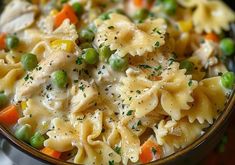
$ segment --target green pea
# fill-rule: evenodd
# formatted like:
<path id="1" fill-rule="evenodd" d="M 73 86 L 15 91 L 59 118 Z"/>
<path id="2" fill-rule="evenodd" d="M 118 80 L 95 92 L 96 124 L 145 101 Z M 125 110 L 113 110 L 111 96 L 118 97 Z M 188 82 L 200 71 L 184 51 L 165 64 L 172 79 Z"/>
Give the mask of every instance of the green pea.
<path id="1" fill-rule="evenodd" d="M 86 50 L 85 48 L 82 56 L 85 62 L 89 64 L 94 64 L 98 62 L 99 58 L 99 56 L 97 52 L 94 48 L 87 48 Z"/>
<path id="2" fill-rule="evenodd" d="M 21 62 L 23 66 L 23 67 L 25 70 L 30 71 L 34 69 L 37 65 L 38 63 L 37 56 L 31 53 L 28 53 L 24 54 L 21 58 Z"/>
<path id="3" fill-rule="evenodd" d="M 113 53 L 108 46 L 102 46 L 99 50 L 99 56 L 101 61 L 103 61 L 107 62 L 108 59 L 112 54 Z"/>
<path id="4" fill-rule="evenodd" d="M 26 124 L 18 128 L 17 129 L 15 132 L 15 134 L 16 138 L 23 141 L 28 143 L 30 141 L 32 128 L 31 127 L 30 125 Z"/>
<path id="5" fill-rule="evenodd" d="M 233 55 L 235 52 L 235 45 L 234 41 L 230 38 L 226 38 L 222 40 L 221 39 L 220 46 L 220 47 L 224 55 L 229 56 Z"/>
<path id="6" fill-rule="evenodd" d="M 30 138 L 30 145 L 35 148 L 37 149 L 41 149 L 45 146 L 43 145 L 45 140 L 47 140 L 45 138 L 41 133 L 37 132 Z"/>
<path id="7" fill-rule="evenodd" d="M 8 101 L 9 101 L 7 96 L 3 93 L 0 93 L 0 106 L 1 108 L 7 105 Z"/>
<path id="8" fill-rule="evenodd" d="M 110 12 L 105 12 L 107 13 L 104 13 L 99 16 L 101 20 L 106 20 L 110 19 L 109 14 L 110 16 Z"/>
<path id="9" fill-rule="evenodd" d="M 134 19 L 139 20 L 137 21 L 142 21 L 146 19 L 149 15 L 149 11 L 148 10 L 143 8 L 144 9 L 139 9 L 134 15 Z"/>
<path id="10" fill-rule="evenodd" d="M 116 54 L 113 54 L 109 59 L 109 63 L 112 69 L 116 71 L 124 71 L 128 66 L 128 59 L 126 58 L 122 58 Z"/>
<path id="11" fill-rule="evenodd" d="M 115 9 L 110 11 L 109 11 L 100 15 L 100 19 L 105 20 L 111 19 L 110 18 L 110 14 L 115 13 L 121 14 L 125 14 L 123 10 L 119 9 Z"/>
<path id="12" fill-rule="evenodd" d="M 68 79 L 67 81 L 68 77 L 67 79 L 67 73 L 65 71 L 61 70 L 56 70 L 58 71 L 53 72 L 51 76 L 53 85 L 59 88 L 63 88 L 66 86 Z"/>
<path id="13" fill-rule="evenodd" d="M 233 85 L 235 81 L 235 76 L 233 72 L 227 72 L 223 74 L 221 78 L 221 82 L 224 87 L 229 89 L 233 88 Z"/>
<path id="14" fill-rule="evenodd" d="M 74 10 L 78 16 L 82 15 L 83 11 L 83 6 L 80 4 L 82 3 L 76 2 L 72 4 L 72 6 Z"/>
<path id="15" fill-rule="evenodd" d="M 95 34 L 89 29 L 83 29 L 82 31 L 81 29 L 80 36 L 81 41 L 82 41 L 85 42 L 83 41 L 92 42 L 95 36 Z"/>
<path id="16" fill-rule="evenodd" d="M 185 60 L 180 63 L 180 67 L 178 68 L 182 69 L 186 69 L 186 73 L 188 74 L 192 72 L 194 67 L 194 64 L 192 62 Z"/>
<path id="17" fill-rule="evenodd" d="M 62 5 L 63 4 L 68 2 L 68 0 L 61 0 Z"/>
<path id="18" fill-rule="evenodd" d="M 81 49 L 92 48 L 92 44 L 88 42 L 86 42 L 79 45 L 79 46 Z"/>
<path id="19" fill-rule="evenodd" d="M 6 44 L 8 49 L 12 49 L 17 47 L 19 44 L 19 40 L 17 36 L 13 35 L 8 35 L 6 38 Z"/>
<path id="20" fill-rule="evenodd" d="M 172 15 L 176 13 L 177 5 L 177 4 L 176 0 L 165 0 L 163 3 L 163 7 L 165 12 L 170 15 Z"/>

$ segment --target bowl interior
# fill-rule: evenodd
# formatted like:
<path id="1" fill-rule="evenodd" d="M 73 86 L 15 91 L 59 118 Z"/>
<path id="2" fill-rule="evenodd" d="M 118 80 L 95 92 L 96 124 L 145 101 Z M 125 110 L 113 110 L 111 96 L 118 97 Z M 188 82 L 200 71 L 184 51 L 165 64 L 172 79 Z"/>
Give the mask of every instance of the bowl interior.
<path id="1" fill-rule="evenodd" d="M 232 113 L 234 102 L 235 104 L 235 89 L 233 89 L 233 91 L 225 107 L 225 109 L 223 113 L 216 119 L 212 126 L 210 126 L 204 135 L 203 135 L 199 138 L 193 143 L 175 153 L 171 155 L 154 162 L 148 163 L 150 165 L 171 164 L 172 164 L 184 155 L 194 150 L 208 142 L 209 139 L 213 139 L 213 138 L 216 134 L 220 133 L 220 130 L 224 129 L 224 128 L 228 121 Z M 16 138 L 15 137 L 8 128 L 3 126 L 4 125 L 0 125 L 0 135 L 8 141 L 14 146 L 18 149 L 27 154 L 43 162 L 52 164 L 63 165 L 75 165 L 74 163 L 64 162 L 53 158 L 43 154 L 37 150 L 31 147 L 25 143 L 21 141 Z M 230 57 L 226 62 L 226 63 L 228 67 L 231 71 L 235 72 L 235 57 Z M 231 24 L 231 30 L 228 35 L 234 39 L 235 41 L 235 24 Z M 235 9 L 235 3 L 230 0 L 225 0 L 225 1 L 231 8 Z M 1 1 L 0 2 L 0 14 L 4 7 L 4 2 L 8 2 L 3 0 Z"/>

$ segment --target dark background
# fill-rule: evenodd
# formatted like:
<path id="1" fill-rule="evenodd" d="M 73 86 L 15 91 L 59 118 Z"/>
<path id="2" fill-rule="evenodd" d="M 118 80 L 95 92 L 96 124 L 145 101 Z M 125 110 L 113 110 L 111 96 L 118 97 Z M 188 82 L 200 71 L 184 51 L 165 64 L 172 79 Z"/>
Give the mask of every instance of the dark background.
<path id="1" fill-rule="evenodd" d="M 231 121 L 228 127 L 226 132 L 221 140 L 221 141 L 217 146 L 212 152 L 205 156 L 204 160 L 200 163 L 198 164 L 207 165 L 235 165 L 235 109 L 234 107 L 234 112 L 231 118 Z"/>
<path id="2" fill-rule="evenodd" d="M 207 165 L 235 165 L 235 113 L 234 111 L 233 114 L 231 118 L 231 121 L 229 125 L 225 134 L 221 140 L 221 141 L 213 151 L 205 157 L 203 161 L 200 163 L 198 164 Z M 231 8 L 235 11 L 235 0 L 224 0 Z M 235 111 L 235 107 L 234 110 Z"/>
<path id="3" fill-rule="evenodd" d="M 228 5 L 229 3 L 229 6 L 235 10 L 235 1 L 233 0 L 224 0 Z"/>

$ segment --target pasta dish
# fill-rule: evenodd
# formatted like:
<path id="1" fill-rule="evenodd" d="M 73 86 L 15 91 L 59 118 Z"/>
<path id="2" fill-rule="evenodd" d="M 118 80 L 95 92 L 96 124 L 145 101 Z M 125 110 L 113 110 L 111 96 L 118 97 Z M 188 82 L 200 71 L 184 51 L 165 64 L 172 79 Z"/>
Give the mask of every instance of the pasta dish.
<path id="1" fill-rule="evenodd" d="M 235 52 L 235 44 L 232 38 L 227 37 L 230 26 L 235 20 L 235 13 L 222 1 L 216 0 L 92 0 L 12 0 L 5 7 L 0 16 L 0 123 L 9 128 L 16 137 L 41 152 L 54 158 L 79 164 L 94 165 L 134 164 L 138 163 L 143 164 L 158 160 L 174 153 L 192 143 L 201 136 L 223 111 L 229 97 L 232 91 L 235 80 L 235 76 L 226 63 L 227 59 L 232 58 Z"/>

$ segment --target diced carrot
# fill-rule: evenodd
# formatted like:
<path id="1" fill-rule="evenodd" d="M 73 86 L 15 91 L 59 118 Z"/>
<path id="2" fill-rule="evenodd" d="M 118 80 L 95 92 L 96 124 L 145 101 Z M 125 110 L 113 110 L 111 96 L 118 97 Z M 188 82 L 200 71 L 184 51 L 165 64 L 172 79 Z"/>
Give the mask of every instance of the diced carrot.
<path id="1" fill-rule="evenodd" d="M 71 23 L 76 24 L 78 21 L 78 19 L 73 9 L 70 5 L 66 4 L 62 7 L 64 8 L 57 14 L 56 15 L 54 20 L 54 24 L 56 28 L 60 26 L 63 22 L 65 19 L 69 19 Z"/>
<path id="2" fill-rule="evenodd" d="M 6 34 L 2 33 L 1 35 L 0 33 L 0 50 L 5 49 L 6 48 L 5 37 L 6 39 Z"/>
<path id="3" fill-rule="evenodd" d="M 140 8 L 144 8 L 151 9 L 153 5 L 155 0 L 133 0 L 133 4 L 137 7 Z"/>
<path id="4" fill-rule="evenodd" d="M 134 5 L 137 7 L 143 7 L 143 0 L 133 0 Z"/>
<path id="5" fill-rule="evenodd" d="M 162 151 L 158 144 L 150 137 L 141 147 L 140 160 L 141 163 L 148 163 L 154 160 L 160 159 L 161 157 Z"/>
<path id="6" fill-rule="evenodd" d="M 54 158 L 59 159 L 61 155 L 61 152 L 56 151 L 48 147 L 46 147 L 42 149 L 41 152 L 49 156 Z"/>
<path id="7" fill-rule="evenodd" d="M 214 41 L 215 42 L 219 42 L 219 37 L 214 33 L 209 33 L 205 35 L 205 39 L 208 40 Z"/>
<path id="8" fill-rule="evenodd" d="M 19 114 L 17 110 L 17 107 L 15 105 L 11 105 L 9 106 L 4 109 L 0 111 L 0 123 L 3 124 L 7 125 L 11 125 L 15 124 L 18 120 L 19 118 Z"/>

